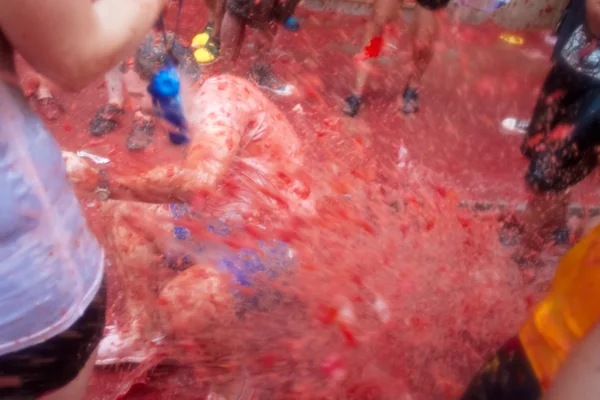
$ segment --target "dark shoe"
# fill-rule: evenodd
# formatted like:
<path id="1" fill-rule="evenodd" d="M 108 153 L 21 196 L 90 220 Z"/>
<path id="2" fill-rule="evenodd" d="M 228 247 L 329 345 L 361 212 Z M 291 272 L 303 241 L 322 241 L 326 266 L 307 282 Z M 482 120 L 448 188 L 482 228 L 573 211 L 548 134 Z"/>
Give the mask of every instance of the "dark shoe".
<path id="1" fill-rule="evenodd" d="M 572 235 L 571 229 L 567 227 L 562 227 L 564 228 L 560 228 L 553 232 L 553 238 L 552 238 L 555 244 L 560 245 L 567 245 L 571 243 L 571 233 Z"/>
<path id="2" fill-rule="evenodd" d="M 262 68 L 258 67 L 251 70 L 250 75 L 251 79 L 256 82 L 257 86 L 264 90 L 266 90 L 278 95 L 283 96 L 290 96 L 293 92 L 293 85 L 288 84 L 284 83 L 277 78 L 269 68 Z"/>
<path id="3" fill-rule="evenodd" d="M 402 110 L 404 114 L 409 114 L 416 113 L 419 109 L 419 96 L 416 88 L 412 88 L 407 86 L 404 91 L 402 96 L 403 100 L 403 106 Z"/>
<path id="4" fill-rule="evenodd" d="M 152 120 L 144 118 L 139 118 L 134 121 L 132 129 L 127 138 L 126 146 L 128 150 L 133 151 L 140 151 L 144 150 L 151 144 L 155 128 Z"/>
<path id="5" fill-rule="evenodd" d="M 525 256 L 517 252 L 511 255 L 511 259 L 522 269 L 534 268 L 538 268 L 543 266 L 543 262 L 539 258 L 539 254 L 537 253 Z"/>
<path id="6" fill-rule="evenodd" d="M 297 20 L 294 16 L 291 16 L 285 21 L 283 25 L 286 30 L 295 32 L 300 30 L 300 26 Z"/>
<path id="7" fill-rule="evenodd" d="M 344 99 L 346 104 L 343 111 L 346 115 L 353 117 L 354 117 L 358 114 L 360 107 L 362 103 L 362 100 L 360 96 L 353 94 Z"/>
<path id="8" fill-rule="evenodd" d="M 107 133 L 112 131 L 116 128 L 119 118 L 124 114 L 124 110 L 113 104 L 106 104 L 98 110 L 93 118 L 90 122 L 89 127 L 90 134 L 93 136 L 100 137 Z"/>
<path id="9" fill-rule="evenodd" d="M 508 226 L 504 225 L 501 229 L 499 233 L 499 240 L 501 244 L 505 247 L 512 247 L 520 244 L 520 237 L 522 233 L 522 227 L 518 226 Z M 555 245 L 568 245 L 572 243 L 571 236 L 571 230 L 567 227 L 563 227 L 565 228 L 560 228 L 553 232 L 552 237 L 548 242 L 552 243 Z"/>

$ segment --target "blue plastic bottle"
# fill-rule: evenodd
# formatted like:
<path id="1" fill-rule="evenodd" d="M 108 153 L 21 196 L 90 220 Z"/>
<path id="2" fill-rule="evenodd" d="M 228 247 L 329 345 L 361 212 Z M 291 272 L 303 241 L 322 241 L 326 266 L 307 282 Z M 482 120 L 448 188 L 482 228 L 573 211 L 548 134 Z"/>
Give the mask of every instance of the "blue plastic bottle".
<path id="1" fill-rule="evenodd" d="M 170 140 L 173 144 L 180 145 L 187 144 L 189 140 L 187 126 L 180 97 L 180 78 L 175 66 L 171 63 L 166 67 L 158 71 L 153 77 L 147 89 L 151 95 L 153 100 L 153 104 L 157 111 L 157 115 L 178 129 L 169 133 Z"/>

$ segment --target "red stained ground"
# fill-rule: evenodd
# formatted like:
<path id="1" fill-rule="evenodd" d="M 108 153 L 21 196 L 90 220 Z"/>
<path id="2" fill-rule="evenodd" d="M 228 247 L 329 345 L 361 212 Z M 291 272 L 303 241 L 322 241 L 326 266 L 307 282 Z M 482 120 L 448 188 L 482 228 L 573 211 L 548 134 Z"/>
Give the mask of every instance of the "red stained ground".
<path id="1" fill-rule="evenodd" d="M 342 101 L 354 81 L 353 56 L 359 49 L 365 18 L 312 12 L 300 8 L 297 15 L 303 28 L 297 34 L 280 30 L 273 54 L 273 62 L 280 75 L 297 85 L 298 93 L 294 98 L 272 99 L 283 109 L 308 145 L 314 160 L 326 160 L 336 156 L 340 164 L 356 171 L 374 174 L 379 181 L 389 183 L 392 178 L 388 171 L 395 168 L 398 149 L 402 144 L 408 149 L 410 160 L 444 177 L 444 186 L 436 190 L 445 197 L 448 187 L 462 200 L 495 201 L 499 199 L 517 203 L 527 197 L 521 180 L 527 165 L 519 152 L 520 138 L 502 135 L 499 129 L 500 121 L 507 116 L 528 117 L 540 85 L 549 66 L 548 59 L 551 47 L 544 43 L 541 32 L 522 33 L 525 39 L 524 46 L 511 45 L 499 39 L 500 29 L 489 25 L 453 28 L 445 21 L 434 60 L 426 76 L 421 97 L 421 110 L 417 115 L 406 117 L 399 112 L 397 98 L 401 95 L 409 68 L 410 48 L 404 23 L 399 22 L 386 39 L 381 59 L 372 76 L 365 106 L 357 118 L 351 119 L 341 113 Z M 100 82 L 75 95 L 55 92 L 65 109 L 64 117 L 49 125 L 64 147 L 70 150 L 89 149 L 97 154 L 107 156 L 130 169 L 147 168 L 166 159 L 179 158 L 179 150 L 166 144 L 167 138 L 158 137 L 144 156 L 124 152 L 125 136 L 130 125 L 126 116 L 119 130 L 102 139 L 92 139 L 87 132 L 87 125 L 96 109 L 107 99 Z M 140 385 L 128 395 L 127 399 L 158 399 L 181 398 L 177 389 L 195 378 L 186 371 L 172 375 L 168 369 L 152 373 L 153 386 Z M 109 399 L 119 383 L 132 381 L 125 371 L 98 370 L 94 375 L 88 399 Z M 205 12 L 199 3 L 186 3 L 180 33 L 188 41 L 204 26 Z M 587 204 L 597 204 L 597 177 L 593 176 L 575 189 L 575 200 Z M 376 165 L 374 171 L 360 170 L 365 156 Z M 240 71 L 246 66 L 252 49 L 244 48 Z M 417 318 L 410 323 L 416 329 L 426 329 L 428 325 Z M 446 393 L 455 393 L 461 389 L 449 379 Z M 426 232 L 435 227 L 432 220 L 425 225 Z M 471 362 L 470 371 L 477 367 Z M 131 371 L 138 375 L 139 368 Z M 324 141 L 330 146 L 320 146 Z"/>

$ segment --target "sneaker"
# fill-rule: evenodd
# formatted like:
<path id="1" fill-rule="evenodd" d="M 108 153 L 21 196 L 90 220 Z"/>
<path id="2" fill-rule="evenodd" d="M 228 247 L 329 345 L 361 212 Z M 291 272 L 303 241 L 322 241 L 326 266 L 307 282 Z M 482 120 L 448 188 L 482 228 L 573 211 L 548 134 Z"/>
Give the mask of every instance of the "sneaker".
<path id="1" fill-rule="evenodd" d="M 201 33 L 197 34 L 192 40 L 191 46 L 194 48 L 198 49 L 205 46 L 208 43 L 212 36 L 213 30 L 214 28 L 213 23 L 208 23 Z"/>
<path id="2" fill-rule="evenodd" d="M 529 127 L 529 120 L 521 120 L 513 117 L 509 117 L 502 120 L 501 127 L 502 131 L 506 134 L 525 135 Z"/>
<path id="3" fill-rule="evenodd" d="M 345 106 L 343 112 L 347 115 L 351 117 L 355 117 L 358 113 L 361 105 L 362 103 L 362 99 L 359 95 L 352 94 L 345 99 Z"/>
<path id="4" fill-rule="evenodd" d="M 119 106 L 112 104 L 106 104 L 100 108 L 92 119 L 89 124 L 89 131 L 92 136 L 100 137 L 112 131 L 116 128 L 119 118 L 124 114 L 124 110 Z"/>
<path id="5" fill-rule="evenodd" d="M 126 144 L 128 151 L 140 151 L 144 150 L 151 144 L 154 132 L 154 124 L 152 119 L 146 118 L 138 118 L 134 120 L 133 127 L 127 138 Z"/>
<path id="6" fill-rule="evenodd" d="M 98 347 L 98 355 L 95 365 L 99 366 L 103 366 L 121 364 L 139 364 L 157 354 L 155 344 L 162 339 L 157 339 L 156 341 L 146 342 L 142 341 L 138 336 L 127 336 L 120 332 L 116 326 L 107 326 L 104 337 L 101 341 Z"/>
<path id="7" fill-rule="evenodd" d="M 197 49 L 194 53 L 194 57 L 199 64 L 206 65 L 210 64 L 216 61 L 220 56 L 220 41 L 215 38 L 210 38 L 203 47 Z"/>
<path id="8" fill-rule="evenodd" d="M 269 91 L 280 96 L 289 96 L 293 94 L 295 86 L 281 82 L 270 70 L 263 68 L 261 69 L 257 68 L 252 70 L 250 74 L 252 79 L 256 82 L 257 86 L 264 90 Z"/>
<path id="9" fill-rule="evenodd" d="M 404 114 L 411 114 L 416 113 L 419 109 L 419 96 L 416 88 L 414 88 L 407 86 L 404 91 L 402 96 L 403 102 L 403 106 L 402 110 Z"/>

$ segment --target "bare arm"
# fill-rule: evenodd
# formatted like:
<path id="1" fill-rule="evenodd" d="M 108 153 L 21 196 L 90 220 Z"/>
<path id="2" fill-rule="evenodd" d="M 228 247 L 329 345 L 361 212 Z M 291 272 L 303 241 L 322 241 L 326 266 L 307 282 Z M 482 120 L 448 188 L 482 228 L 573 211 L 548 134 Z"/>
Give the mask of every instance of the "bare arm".
<path id="1" fill-rule="evenodd" d="M 600 324 L 594 328 L 572 352 L 569 356 L 559 372 L 553 384 L 545 396 L 543 400 L 597 400 L 600 396 Z"/>
<path id="2" fill-rule="evenodd" d="M 92 3 L 88 0 L 0 0 L 0 25 L 3 32 L 16 50 L 38 71 L 62 87 L 69 90 L 79 90 L 133 52 L 136 47 L 151 29 L 158 16 L 169 0 L 103 0 Z"/>
<path id="3" fill-rule="evenodd" d="M 190 145 L 186 159 L 183 165 L 168 165 L 155 168 L 146 173 L 133 175 L 126 175 L 112 174 L 108 178 L 108 186 L 110 193 L 110 198 L 117 199 L 156 203 L 187 202 L 196 194 L 210 191 L 227 171 L 238 150 L 240 141 L 240 134 L 234 129 L 218 126 L 203 131 Z M 88 192 L 95 190 L 99 181 L 98 171 L 90 166 L 83 160 L 72 153 L 64 152 L 63 156 L 67 166 L 67 172 L 70 180 L 79 191 Z"/>

